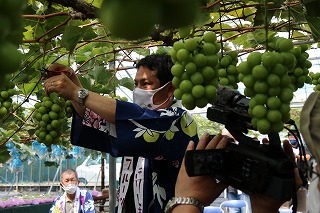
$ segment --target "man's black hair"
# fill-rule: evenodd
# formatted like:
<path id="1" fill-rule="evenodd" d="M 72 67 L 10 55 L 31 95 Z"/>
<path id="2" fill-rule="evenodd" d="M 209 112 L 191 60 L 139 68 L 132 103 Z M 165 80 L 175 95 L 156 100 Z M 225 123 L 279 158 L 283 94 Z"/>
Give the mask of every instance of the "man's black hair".
<path id="1" fill-rule="evenodd" d="M 172 61 L 171 56 L 170 56 L 166 54 L 153 54 L 147 56 L 139 61 L 136 65 L 137 70 L 140 66 L 146 67 L 151 70 L 156 71 L 157 78 L 158 78 L 160 82 L 160 86 L 164 86 L 167 82 L 172 81 L 173 77 L 172 73 L 171 72 L 171 67 L 173 66 L 173 62 Z"/>

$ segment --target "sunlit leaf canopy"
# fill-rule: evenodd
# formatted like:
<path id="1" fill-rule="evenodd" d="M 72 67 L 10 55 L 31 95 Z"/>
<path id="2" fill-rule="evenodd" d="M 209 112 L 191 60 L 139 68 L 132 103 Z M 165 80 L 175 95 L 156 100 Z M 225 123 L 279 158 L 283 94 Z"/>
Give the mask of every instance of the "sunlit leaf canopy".
<path id="1" fill-rule="evenodd" d="M 42 69 L 48 67 L 51 63 L 56 62 L 72 66 L 76 71 L 84 87 L 102 94 L 112 94 L 117 88 L 124 87 L 133 90 L 133 82 L 131 74 L 137 60 L 153 52 L 167 52 L 177 40 L 182 39 L 180 33 L 183 28 L 168 29 L 156 24 L 151 32 L 145 37 L 133 40 L 128 40 L 114 36 L 111 31 L 100 22 L 99 15 L 102 0 L 29 0 L 24 11 L 24 25 L 23 40 L 19 48 L 23 53 L 23 59 L 21 67 L 13 76 L 12 80 L 19 89 L 19 101 L 23 103 L 29 103 L 39 102 L 45 94 L 41 82 Z M 265 49 L 268 40 L 282 31 L 286 37 L 292 39 L 297 43 L 313 44 L 318 42 L 320 37 L 320 23 L 319 0 L 290 0 L 286 1 L 282 0 L 271 1 L 261 0 L 254 1 L 244 0 L 234 0 L 229 1 L 223 0 L 201 0 L 197 9 L 196 17 L 191 26 L 192 30 L 188 37 L 198 36 L 208 31 L 212 31 L 216 33 L 218 41 L 221 45 L 222 54 L 231 50 L 237 50 L 241 56 L 253 51 Z M 16 122 L 18 110 L 0 121 L 1 129 L 1 148 L 10 140 L 19 141 L 30 145 L 35 138 L 34 134 L 35 124 L 29 119 L 32 115 L 32 105 L 29 111 L 25 110 L 24 116 L 18 118 L 23 122 Z M 68 145 L 69 130 L 66 130 L 61 144 Z M 129 16 L 127 26 L 121 26 L 125 28 L 131 25 Z M 15 109 L 23 110 L 21 106 Z M 141 20 L 141 27 L 145 22 Z"/>
<path id="2" fill-rule="evenodd" d="M 147 55 L 152 51 L 152 47 L 166 48 L 170 48 L 175 41 L 180 39 L 178 29 L 164 29 L 156 26 L 150 36 L 135 40 L 128 41 L 114 37 L 110 31 L 100 23 L 98 17 L 101 0 L 87 1 L 73 1 L 53 0 L 51 1 L 29 1 L 25 13 L 25 29 L 23 41 L 21 48 L 24 53 L 24 60 L 20 75 L 16 78 L 19 83 L 30 83 L 35 82 L 33 78 L 41 75 L 39 70 L 56 61 L 67 64 L 76 64 L 77 71 L 83 78 L 84 86 L 97 92 L 108 93 L 112 92 L 119 83 L 128 86 L 128 82 L 124 80 L 120 81 L 114 77 L 117 72 L 133 67 L 138 55 Z M 201 1 L 196 19 L 193 24 L 193 33 L 198 34 L 207 31 L 214 31 L 223 47 L 221 51 L 227 51 L 233 48 L 245 53 L 264 48 L 267 39 L 279 32 L 287 32 L 287 37 L 296 41 L 315 42 L 319 40 L 320 21 L 318 15 L 317 7 L 305 7 L 311 4 L 316 4 L 317 1 L 293 1 L 248 1 Z M 125 62 L 133 62 L 129 67 L 124 66 Z M 130 19 L 128 19 L 128 25 L 130 25 Z M 94 81 L 87 80 L 92 78 Z"/>

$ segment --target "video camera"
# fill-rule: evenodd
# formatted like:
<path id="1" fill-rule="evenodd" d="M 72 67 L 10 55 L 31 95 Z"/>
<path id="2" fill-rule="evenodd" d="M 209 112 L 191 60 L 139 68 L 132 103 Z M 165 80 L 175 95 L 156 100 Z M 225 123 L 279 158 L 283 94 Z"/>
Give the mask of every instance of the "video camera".
<path id="1" fill-rule="evenodd" d="M 238 92 L 225 87 L 218 88 L 218 99 L 215 104 L 208 108 L 207 115 L 208 119 L 225 125 L 226 128 L 239 144 L 229 140 L 226 149 L 198 150 L 191 150 L 186 152 L 186 169 L 189 176 L 212 175 L 218 180 L 236 188 L 248 194 L 258 193 L 270 196 L 280 201 L 285 201 L 291 198 L 295 189 L 294 174 L 294 161 L 285 154 L 282 148 L 280 138 L 278 132 L 272 132 L 268 134 L 269 144 L 262 144 L 256 139 L 245 135 L 244 133 L 248 133 L 248 129 L 256 130 L 251 126 L 251 118 L 247 112 L 249 100 Z"/>

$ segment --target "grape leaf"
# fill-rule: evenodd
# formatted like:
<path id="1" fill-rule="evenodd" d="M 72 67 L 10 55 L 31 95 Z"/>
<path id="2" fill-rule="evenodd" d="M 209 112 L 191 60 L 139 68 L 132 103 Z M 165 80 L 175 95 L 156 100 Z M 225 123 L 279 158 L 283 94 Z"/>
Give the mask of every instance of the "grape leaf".
<path id="1" fill-rule="evenodd" d="M 311 16 L 320 17 L 320 10 L 319 12 L 320 5 L 320 1 L 318 0 L 303 0 L 303 3 L 305 6 L 308 16 Z"/>
<path id="2" fill-rule="evenodd" d="M 128 77 L 125 77 L 119 80 L 119 85 L 120 85 L 127 88 L 127 89 L 132 90 L 134 89 L 134 83 L 132 79 Z"/>
<path id="3" fill-rule="evenodd" d="M 45 32 L 49 37 L 55 35 L 60 34 L 64 31 L 65 27 L 65 25 L 58 27 L 55 26 L 62 24 L 66 19 L 66 17 L 64 16 L 55 16 L 50 19 L 50 21 L 45 22 L 44 27 L 44 28 L 37 27 L 35 28 L 34 29 L 37 35 L 37 37 L 41 37 Z"/>
<path id="4" fill-rule="evenodd" d="M 89 90 L 91 90 L 92 86 L 91 85 L 91 81 L 89 77 L 85 76 L 80 76 L 78 77 L 83 87 Z"/>
<path id="5" fill-rule="evenodd" d="M 311 30 L 312 34 L 314 40 L 317 41 L 320 39 L 320 19 L 319 17 L 315 17 L 306 15 L 306 19 Z"/>
<path id="6" fill-rule="evenodd" d="M 45 161 L 44 164 L 46 167 L 51 167 L 52 166 L 57 167 L 60 165 L 56 162 L 48 161 Z"/>
<path id="7" fill-rule="evenodd" d="M 265 25 L 265 6 L 256 6 L 257 10 L 256 15 L 254 21 L 254 26 L 258 26 Z M 268 9 L 267 14 L 267 22 L 270 23 L 270 21 L 272 18 L 276 10 L 271 10 L 274 8 L 279 8 L 283 4 L 284 0 L 274 0 L 273 3 L 273 5 L 268 4 L 267 9 Z M 264 3 L 264 1 L 261 1 L 261 3 Z"/>
<path id="8" fill-rule="evenodd" d="M 81 38 L 82 38 L 85 31 L 84 29 L 76 26 L 68 26 L 65 30 L 62 37 L 62 46 L 63 46 L 72 54 L 76 46 Z"/>
<path id="9" fill-rule="evenodd" d="M 91 72 L 90 70 L 90 75 L 91 73 L 93 77 L 96 82 L 105 85 L 103 84 L 107 84 L 108 80 L 113 76 L 113 73 L 107 72 L 105 67 L 101 66 L 96 66 Z"/>
<path id="10" fill-rule="evenodd" d="M 304 11 L 306 9 L 304 9 L 302 4 L 298 5 L 296 5 L 292 7 L 290 11 L 292 16 L 296 22 L 304 22 L 306 21 L 305 16 L 305 14 L 300 11 Z M 287 19 L 284 16 L 288 16 L 288 12 L 284 13 L 280 13 L 283 15 L 283 20 Z"/>
<path id="11" fill-rule="evenodd" d="M 10 159 L 10 155 L 8 151 L 7 150 L 6 146 L 1 146 L 0 149 L 0 163 L 4 163 L 8 161 Z"/>
<path id="12" fill-rule="evenodd" d="M 37 90 L 42 89 L 40 85 L 38 84 L 37 86 L 37 83 L 26 83 L 28 84 L 24 84 L 20 87 L 22 91 L 24 91 L 25 94 L 29 94 L 33 91 L 39 91 Z M 37 87 L 36 89 L 34 88 Z"/>

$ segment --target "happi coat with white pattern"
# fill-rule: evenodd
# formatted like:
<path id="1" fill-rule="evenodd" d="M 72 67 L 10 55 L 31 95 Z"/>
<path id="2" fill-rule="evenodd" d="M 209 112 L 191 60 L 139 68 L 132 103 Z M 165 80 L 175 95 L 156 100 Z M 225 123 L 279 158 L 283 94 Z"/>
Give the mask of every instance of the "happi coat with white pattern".
<path id="1" fill-rule="evenodd" d="M 139 213 L 163 213 L 166 204 L 170 198 L 174 196 L 175 183 L 186 148 L 191 139 L 198 144 L 197 126 L 195 121 L 191 115 L 181 107 L 181 102 L 177 101 L 170 107 L 165 109 L 153 110 L 142 108 L 135 104 L 119 100 L 117 101 L 115 125 L 107 122 L 98 115 L 87 108 L 83 119 L 74 113 L 73 118 L 71 136 L 71 143 L 80 146 L 108 153 L 115 157 L 123 157 L 122 162 L 122 166 L 117 197 L 117 208 L 116 212 Z"/>

